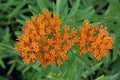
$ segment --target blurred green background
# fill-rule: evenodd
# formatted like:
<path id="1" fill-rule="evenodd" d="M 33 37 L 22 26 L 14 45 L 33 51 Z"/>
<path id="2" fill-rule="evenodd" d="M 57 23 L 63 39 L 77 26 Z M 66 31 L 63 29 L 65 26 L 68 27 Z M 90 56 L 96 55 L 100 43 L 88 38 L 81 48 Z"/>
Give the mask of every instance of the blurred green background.
<path id="1" fill-rule="evenodd" d="M 120 80 L 120 0 L 0 0 L 0 80 Z M 113 49 L 109 50 L 109 54 L 108 57 L 103 58 L 100 62 L 96 61 L 96 59 L 92 57 L 93 56 L 89 53 L 85 55 L 79 55 L 78 48 L 75 44 L 68 52 L 69 60 L 67 61 L 63 61 L 63 64 L 59 66 L 55 64 L 54 65 L 50 65 L 46 67 L 42 67 L 40 63 L 36 62 L 35 63 L 31 63 L 27 65 L 23 63 L 21 58 L 18 52 L 17 54 L 14 50 L 14 45 L 16 38 L 16 36 L 21 35 L 21 29 L 24 24 L 26 19 L 30 19 L 32 15 L 34 15 L 40 13 L 45 8 L 46 8 L 54 13 L 57 12 L 59 15 L 59 19 L 60 17 L 63 21 L 61 28 L 66 24 L 70 25 L 73 28 L 79 29 L 79 26 L 82 25 L 83 21 L 87 18 L 89 20 L 91 24 L 101 24 L 106 25 L 110 34 L 110 35 L 114 37 L 114 42 Z"/>

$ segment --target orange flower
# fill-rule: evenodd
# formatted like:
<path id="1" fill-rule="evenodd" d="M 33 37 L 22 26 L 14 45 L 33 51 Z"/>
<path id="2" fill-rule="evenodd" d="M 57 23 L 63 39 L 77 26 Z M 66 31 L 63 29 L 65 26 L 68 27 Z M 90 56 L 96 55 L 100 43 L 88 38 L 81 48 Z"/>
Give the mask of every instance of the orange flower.
<path id="1" fill-rule="evenodd" d="M 84 53 L 89 52 L 90 42 L 91 41 L 93 40 L 93 37 L 92 37 L 94 33 L 94 30 L 93 32 L 94 28 L 91 28 L 88 21 L 86 20 L 85 20 L 83 25 L 81 26 L 78 34 L 79 36 L 79 41 L 80 53 L 82 54 L 86 54 Z"/>
<path id="2" fill-rule="evenodd" d="M 106 27 L 101 26 L 99 27 L 98 25 L 94 25 L 90 26 L 88 21 L 86 20 L 85 20 L 83 25 L 80 27 L 79 34 L 79 40 L 80 54 L 84 54 L 88 52 L 91 52 L 93 55 L 98 61 L 101 60 L 101 57 L 106 56 L 107 56 L 108 53 L 107 52 L 108 49 L 112 49 L 113 39 L 114 38 L 110 37 L 107 31 Z"/>
<path id="3" fill-rule="evenodd" d="M 53 15 L 46 9 L 45 8 L 42 12 L 42 14 L 38 14 L 34 16 L 32 16 L 31 20 L 27 20 L 25 25 L 24 26 L 22 30 L 23 34 L 17 38 L 17 42 L 15 44 L 15 50 L 19 52 L 20 52 L 20 54 L 23 59 L 24 63 L 34 62 L 32 61 L 36 60 L 42 63 L 43 66 L 45 66 L 49 64 L 53 64 L 53 63 L 57 62 L 58 65 L 62 64 L 62 59 L 65 60 L 69 59 L 68 58 L 66 54 L 69 48 L 78 40 L 76 36 L 76 31 L 75 29 L 69 30 L 69 26 L 65 26 L 63 30 L 60 33 L 60 26 L 62 22 L 63 21 L 58 18 L 58 14 L 53 14 Z"/>
<path id="4" fill-rule="evenodd" d="M 100 26 L 99 31 L 97 35 L 94 40 L 95 41 L 91 43 L 90 52 L 92 52 L 93 56 L 97 58 L 95 59 L 99 60 L 97 61 L 101 60 L 102 55 L 103 56 L 107 56 L 108 55 L 107 51 L 108 49 L 112 49 L 113 39 L 113 38 L 109 36 L 108 32 L 106 31 L 106 27 L 102 28 Z"/>

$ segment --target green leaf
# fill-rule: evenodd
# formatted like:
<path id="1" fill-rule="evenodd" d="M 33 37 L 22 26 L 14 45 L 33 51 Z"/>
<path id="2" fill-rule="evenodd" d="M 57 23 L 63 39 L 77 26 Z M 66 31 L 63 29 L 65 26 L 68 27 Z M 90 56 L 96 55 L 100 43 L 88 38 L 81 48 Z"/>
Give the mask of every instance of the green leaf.
<path id="1" fill-rule="evenodd" d="M 38 12 L 35 7 L 34 7 L 30 5 L 28 5 L 29 10 L 30 10 L 33 15 L 37 14 Z"/>
<path id="2" fill-rule="evenodd" d="M 1 76 L 0 75 L 0 80 L 6 80 L 6 78 L 5 78 Z"/>
<path id="3" fill-rule="evenodd" d="M 67 3 L 68 5 L 68 0 L 57 0 L 56 3 L 56 11 L 59 15 L 60 18 L 64 19 L 65 17 L 66 15 L 67 17 L 68 11 L 68 7 Z"/>
<path id="4" fill-rule="evenodd" d="M 77 11 L 79 12 L 76 12 L 80 14 L 77 14 L 76 13 L 76 17 L 77 21 L 80 20 L 82 20 L 92 18 L 93 15 L 95 11 L 94 11 L 92 7 L 89 7 L 85 9 L 81 9 Z"/>
<path id="5" fill-rule="evenodd" d="M 116 80 L 120 78 L 120 72 L 119 72 L 115 74 L 110 76 L 108 80 Z"/>
<path id="6" fill-rule="evenodd" d="M 9 8 L 14 2 L 14 0 L 8 0 L 7 4 L 6 2 L 4 9 L 3 7 L 4 10 L 9 9 Z"/>
<path id="7" fill-rule="evenodd" d="M 43 10 L 45 7 L 46 9 L 45 0 L 37 0 L 37 3 L 40 9 Z"/>
<path id="8" fill-rule="evenodd" d="M 3 41 L 1 42 L 8 44 L 10 44 L 10 35 L 11 37 L 9 30 L 9 29 L 10 28 L 6 27 L 5 35 L 3 37 Z"/>
<path id="9" fill-rule="evenodd" d="M 19 36 L 23 34 L 22 33 L 21 31 L 15 31 L 15 35 Z"/>
<path id="10" fill-rule="evenodd" d="M 30 69 L 31 67 L 30 66 L 26 66 L 23 70 L 22 72 L 24 73 Z"/>
<path id="11" fill-rule="evenodd" d="M 77 0 L 70 11 L 70 13 L 65 17 L 67 18 L 63 21 L 63 25 L 65 25 L 67 22 L 68 24 L 68 22 L 71 18 L 73 16 L 77 14 L 75 14 L 78 9 L 80 1 L 81 0 Z"/>
<path id="12" fill-rule="evenodd" d="M 6 67 L 2 59 L 0 57 L 0 64 L 3 69 L 7 68 Z"/>
<path id="13" fill-rule="evenodd" d="M 0 51 L 3 51 L 7 49 L 1 45 L 0 46 Z"/>
<path id="14" fill-rule="evenodd" d="M 33 68 L 39 72 L 41 71 L 40 66 L 41 65 L 37 62 L 35 62 L 33 66 L 32 64 L 32 68 Z"/>
<path id="15" fill-rule="evenodd" d="M 0 46 L 2 49 L 8 49 L 13 50 L 13 46 L 7 45 L 9 44 L 0 43 Z M 4 48 L 2 48 L 2 47 L 3 47 Z"/>
<path id="16" fill-rule="evenodd" d="M 83 72 L 82 75 L 83 76 L 85 77 L 89 75 L 99 68 L 102 64 L 104 62 L 100 62 L 95 65 L 96 66 L 90 67 L 92 68 L 88 70 Z"/>
<path id="17" fill-rule="evenodd" d="M 118 58 L 112 63 L 113 64 L 109 66 L 111 69 L 110 74 L 114 74 L 118 72 L 119 72 L 120 68 L 120 64 L 119 66 L 120 62 L 120 59 L 119 61 L 120 56 L 118 56 Z"/>
<path id="18" fill-rule="evenodd" d="M 108 80 L 108 77 L 103 75 L 101 75 L 101 76 L 95 79 L 96 80 Z"/>
<path id="19" fill-rule="evenodd" d="M 9 76 L 11 74 L 14 69 L 15 65 L 16 66 L 14 62 L 13 62 L 8 72 L 7 73 Z"/>
<path id="20" fill-rule="evenodd" d="M 120 11 L 120 5 L 118 0 L 108 0 L 110 4 L 108 9 L 107 10 L 105 14 L 111 16 L 120 16 L 119 12 L 117 11 Z"/>
<path id="21" fill-rule="evenodd" d="M 117 56 L 119 48 L 118 45 L 119 47 L 120 35 L 120 29 L 116 32 L 116 36 L 114 42 L 113 55 L 113 62 L 117 57 Z"/>
<path id="22" fill-rule="evenodd" d="M 10 18 L 16 15 L 16 13 L 20 11 L 20 10 L 25 4 L 24 0 L 23 3 L 22 1 L 19 5 L 18 3 L 18 7 L 17 5 L 15 9 L 13 9 L 13 10 L 8 16 L 8 18 Z"/>
<path id="23" fill-rule="evenodd" d="M 26 24 L 25 23 L 25 21 L 20 19 L 15 20 L 22 25 Z"/>

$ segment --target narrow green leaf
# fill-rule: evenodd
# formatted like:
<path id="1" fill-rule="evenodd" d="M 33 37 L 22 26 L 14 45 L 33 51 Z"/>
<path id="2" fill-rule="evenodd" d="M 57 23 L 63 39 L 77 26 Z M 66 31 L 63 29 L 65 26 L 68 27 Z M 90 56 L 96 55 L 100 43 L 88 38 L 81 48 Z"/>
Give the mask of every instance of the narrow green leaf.
<path id="1" fill-rule="evenodd" d="M 63 23 L 64 26 L 67 22 L 68 24 L 68 22 L 71 18 L 73 16 L 77 14 L 75 14 L 79 6 L 80 0 L 77 0 L 73 6 L 70 12 Z"/>
<path id="2" fill-rule="evenodd" d="M 95 79 L 96 80 L 108 80 L 108 77 L 103 75 L 101 75 L 101 76 Z"/>
<path id="3" fill-rule="evenodd" d="M 32 7 L 34 6 L 28 5 L 29 10 L 30 10 L 33 15 L 37 14 L 39 12 L 35 9 L 37 8 Z"/>
<path id="4" fill-rule="evenodd" d="M 118 49 L 120 38 L 120 29 L 116 32 L 116 36 L 114 42 L 113 55 L 113 62 L 117 57 L 117 56 L 119 48 Z"/>
<path id="5" fill-rule="evenodd" d="M 3 9 L 5 10 L 9 8 L 14 2 L 14 0 L 8 0 L 8 1 Z"/>
<path id="6" fill-rule="evenodd" d="M 13 50 L 13 46 L 8 45 L 3 43 L 0 43 L 0 46 L 6 47 L 7 48 Z"/>
<path id="7" fill-rule="evenodd" d="M 76 21 L 87 19 L 92 18 L 92 16 L 94 13 L 95 12 L 92 7 L 87 7 L 89 8 L 77 10 L 79 11 L 76 13 L 80 13 L 75 15 L 76 19 Z"/>
<path id="8" fill-rule="evenodd" d="M 7 68 L 6 67 L 2 59 L 0 57 L 0 64 L 3 69 Z"/>
<path id="9" fill-rule="evenodd" d="M 6 48 L 0 45 L 0 51 L 2 51 L 6 50 Z"/>
<path id="10" fill-rule="evenodd" d="M 67 9 L 68 4 L 67 6 L 68 0 L 57 0 L 56 3 L 56 11 L 59 15 L 60 17 L 64 17 L 66 13 Z"/>
<path id="11" fill-rule="evenodd" d="M 15 65 L 15 63 L 13 63 L 10 68 L 8 72 L 7 73 L 9 76 L 11 74 L 14 69 Z"/>
<path id="12" fill-rule="evenodd" d="M 88 70 L 83 72 L 82 75 L 83 76 L 85 77 L 92 73 L 96 70 L 101 66 L 103 62 L 100 62 L 95 65 L 96 66 L 90 67 L 92 68 Z"/>
<path id="13" fill-rule="evenodd" d="M 22 72 L 24 73 L 30 69 L 30 66 L 26 66 L 23 70 Z"/>
<path id="14" fill-rule="evenodd" d="M 41 71 L 40 66 L 41 65 L 37 62 L 36 61 L 34 65 L 31 65 L 32 67 L 33 68 L 39 72 Z"/>
<path id="15" fill-rule="evenodd" d="M 118 80 L 120 77 L 120 72 L 119 72 L 115 74 L 110 76 L 108 80 Z"/>
<path id="16" fill-rule="evenodd" d="M 7 28 L 6 26 L 6 31 L 4 36 L 3 37 L 3 41 L 1 42 L 8 44 L 10 43 L 10 35 L 11 37 L 9 30 L 8 26 Z"/>
<path id="17" fill-rule="evenodd" d="M 119 0 L 108 0 L 108 1 L 110 4 L 105 14 L 106 15 L 113 16 L 117 17 L 115 16 L 120 16 L 119 12 L 117 11 L 120 11 L 120 7 Z"/>
<path id="18" fill-rule="evenodd" d="M 29 17 L 25 15 L 21 14 L 20 16 L 21 16 L 23 20 L 29 19 L 30 15 Z"/>
<path id="19" fill-rule="evenodd" d="M 16 13 L 20 11 L 20 10 L 25 4 L 25 2 L 23 2 L 17 6 L 16 6 L 15 10 L 14 8 L 13 10 L 8 16 L 8 18 L 10 18 L 16 15 Z"/>
<path id="20" fill-rule="evenodd" d="M 16 21 L 22 25 L 24 25 L 25 21 L 23 20 L 17 19 Z"/>
<path id="21" fill-rule="evenodd" d="M 22 33 L 21 31 L 15 31 L 15 35 L 19 36 L 23 34 Z"/>
<path id="22" fill-rule="evenodd" d="M 0 75 L 0 80 L 6 80 L 6 78 L 5 78 L 1 76 Z"/>
<path id="23" fill-rule="evenodd" d="M 45 8 L 46 8 L 45 2 L 44 1 L 46 0 L 37 0 L 37 3 L 39 7 L 41 10 L 41 11 Z"/>

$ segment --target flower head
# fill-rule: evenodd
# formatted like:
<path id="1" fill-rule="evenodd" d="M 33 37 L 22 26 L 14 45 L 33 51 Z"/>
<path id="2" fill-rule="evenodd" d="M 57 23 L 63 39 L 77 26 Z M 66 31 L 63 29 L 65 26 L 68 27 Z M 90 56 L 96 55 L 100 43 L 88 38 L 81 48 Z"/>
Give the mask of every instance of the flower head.
<path id="1" fill-rule="evenodd" d="M 60 33 L 60 26 L 62 22 L 62 20 L 58 18 L 58 14 L 56 14 L 56 13 L 52 15 L 47 9 L 44 9 L 42 12 L 42 14 L 38 14 L 34 16 L 32 16 L 31 20 L 27 20 L 22 30 L 23 34 L 20 36 L 18 36 L 17 41 L 15 44 L 15 50 L 19 52 L 25 64 L 26 63 L 33 62 L 35 59 L 42 63 L 43 66 L 46 66 L 48 64 L 52 64 L 56 62 L 60 65 L 61 63 L 62 65 L 62 59 L 65 60 L 69 59 L 68 58 L 66 54 L 68 50 L 77 40 L 76 34 L 76 30 L 74 29 L 70 30 L 68 25 L 64 26 L 64 28 Z"/>
<path id="2" fill-rule="evenodd" d="M 90 26 L 89 22 L 86 20 L 85 20 L 83 25 L 80 27 L 79 34 L 78 33 L 79 37 L 79 40 L 80 54 L 85 54 L 87 52 L 91 52 L 93 55 L 98 61 L 101 60 L 101 57 L 106 56 L 107 56 L 108 53 L 107 52 L 108 49 L 112 49 L 113 39 L 114 38 L 110 37 L 107 31 L 107 28 L 103 26 L 93 25 Z"/>

